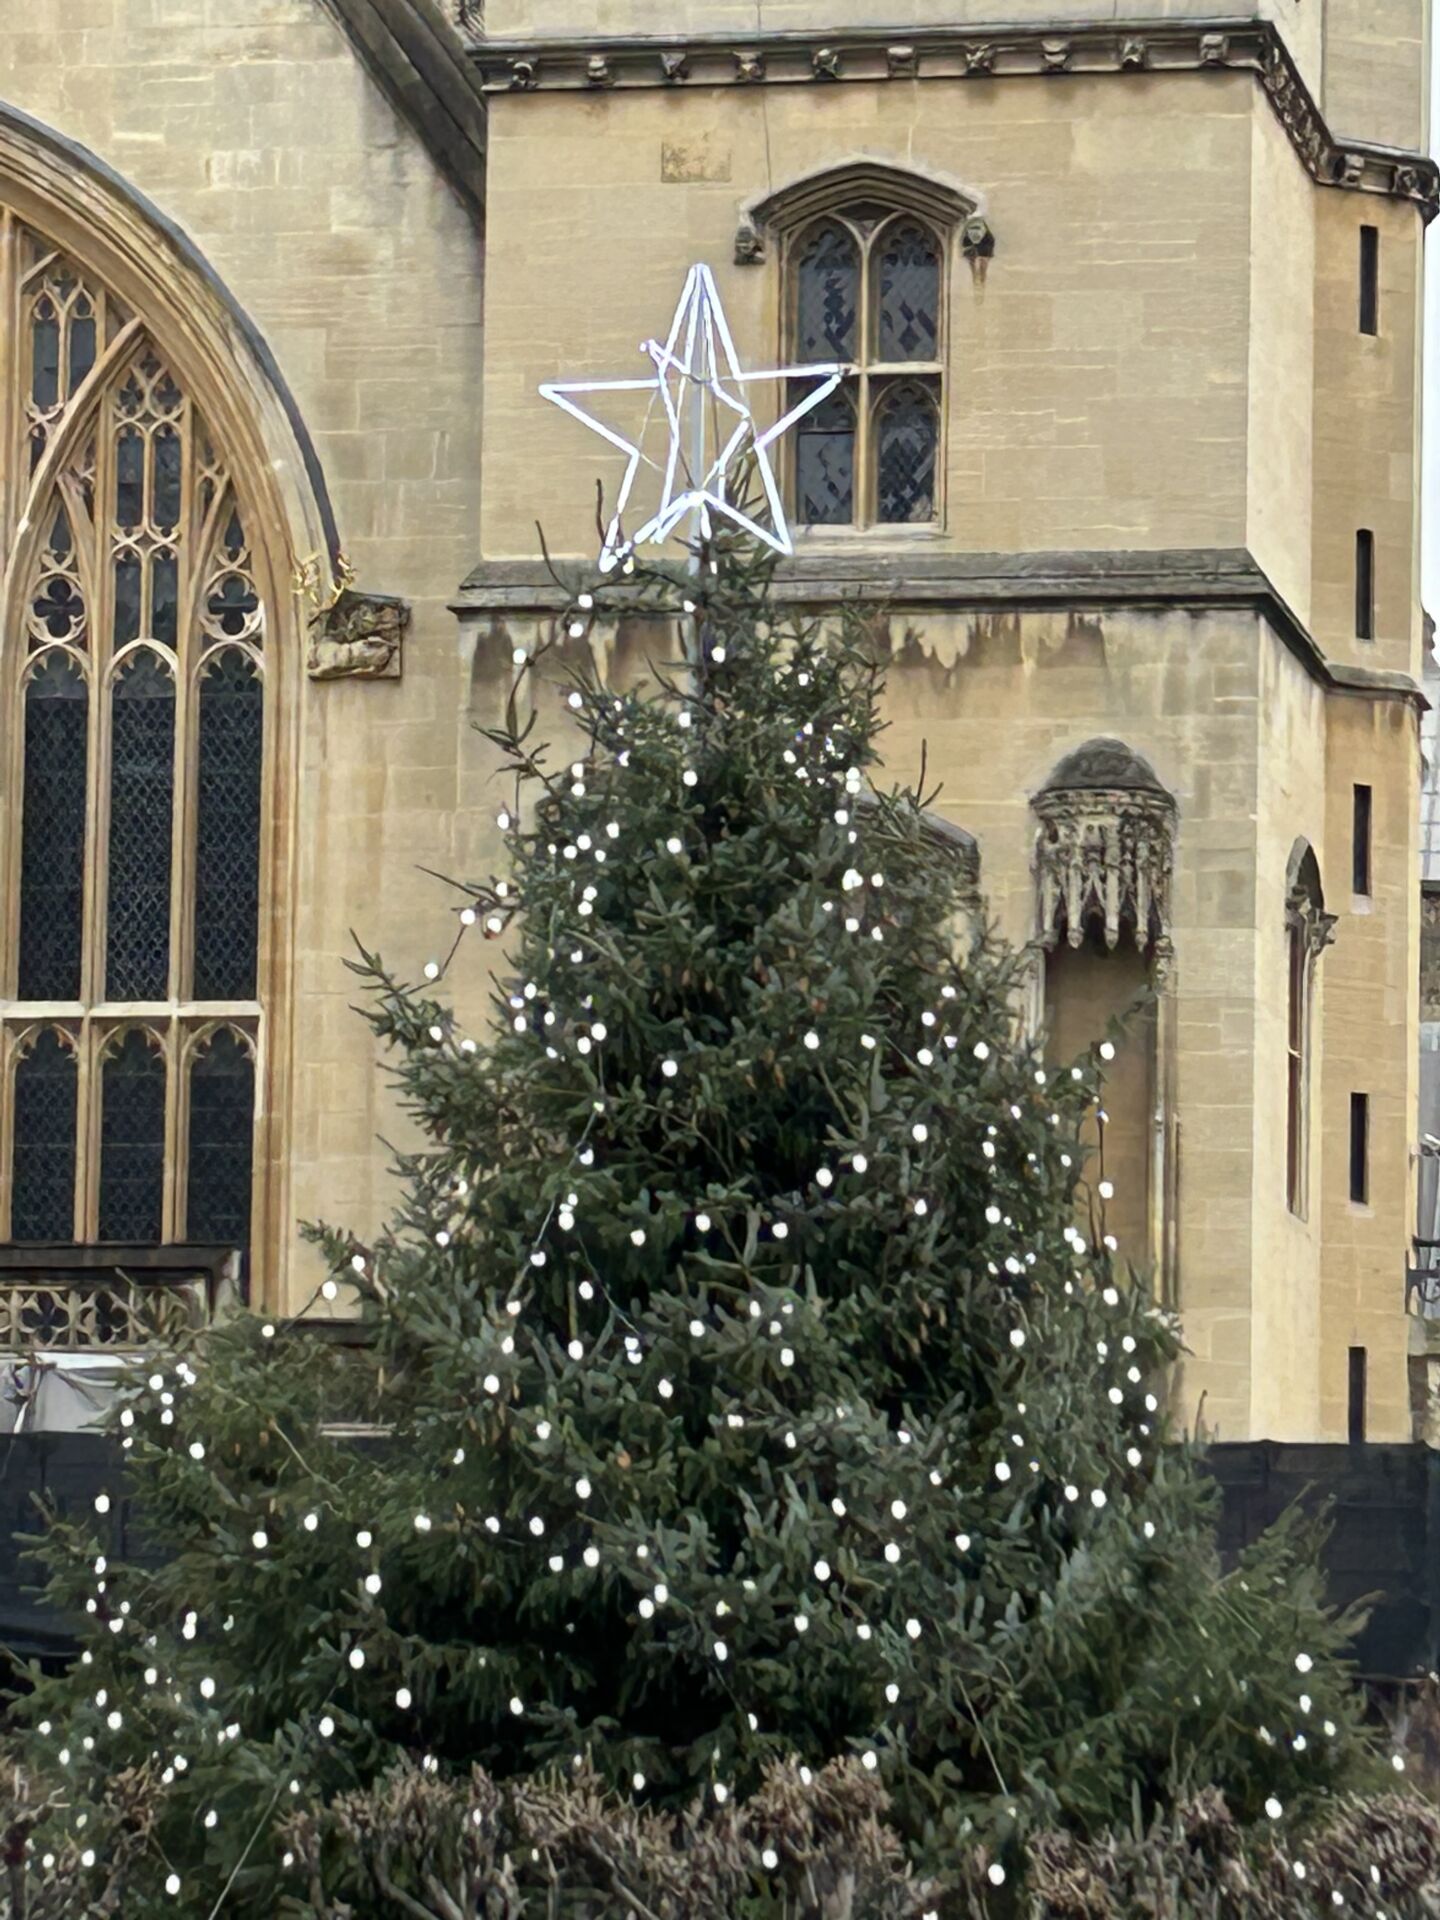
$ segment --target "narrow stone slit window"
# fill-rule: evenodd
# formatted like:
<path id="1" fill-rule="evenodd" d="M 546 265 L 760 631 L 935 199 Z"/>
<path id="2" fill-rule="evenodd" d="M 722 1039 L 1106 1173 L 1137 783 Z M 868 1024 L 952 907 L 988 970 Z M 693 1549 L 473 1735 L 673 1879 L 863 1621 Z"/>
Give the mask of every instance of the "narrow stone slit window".
<path id="1" fill-rule="evenodd" d="M 1371 867 L 1372 823 L 1372 790 L 1371 785 L 1356 783 L 1353 787 L 1352 841 L 1352 891 L 1357 895 L 1368 896 L 1372 890 Z"/>
<path id="2" fill-rule="evenodd" d="M 1378 228 L 1370 225 L 1362 225 L 1359 230 L 1359 329 L 1361 333 L 1374 336 L 1378 334 L 1378 294 L 1379 236 Z"/>
<path id="3" fill-rule="evenodd" d="M 1351 1091 L 1350 1100 L 1349 1177 L 1349 1196 L 1352 1203 L 1363 1205 L 1368 1203 L 1368 1166 L 1369 1128 L 1368 1093 Z"/>
<path id="4" fill-rule="evenodd" d="M 1360 529 L 1356 531 L 1355 552 L 1355 634 L 1358 639 L 1373 640 L 1375 631 L 1374 536 L 1372 529 Z"/>
<path id="5" fill-rule="evenodd" d="M 1349 1350 L 1348 1385 L 1348 1439 L 1351 1444 L 1362 1444 L 1366 1438 L 1367 1363 L 1367 1348 L 1351 1346 Z"/>

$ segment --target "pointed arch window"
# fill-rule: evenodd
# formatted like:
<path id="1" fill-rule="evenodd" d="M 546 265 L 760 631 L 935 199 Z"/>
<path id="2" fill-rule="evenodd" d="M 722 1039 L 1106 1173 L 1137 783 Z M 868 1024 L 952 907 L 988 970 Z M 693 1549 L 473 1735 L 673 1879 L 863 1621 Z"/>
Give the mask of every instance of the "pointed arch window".
<path id="1" fill-rule="evenodd" d="M 799 424 L 792 457 L 793 513 L 798 524 L 857 528 L 934 524 L 940 518 L 944 403 L 947 230 L 942 222 L 882 199 L 844 199 L 793 228 L 784 240 L 786 357 L 795 362 L 845 362 L 849 371 L 833 396 Z"/>
<path id="2" fill-rule="evenodd" d="M 0 206 L 0 332 L 21 342 L 8 364 L 16 388 L 0 406 L 13 438 L 0 449 L 0 554 L 13 584 L 0 631 L 0 777 L 7 782 L 0 853 L 0 1110 L 0 1242 L 248 1245 L 252 1232 L 256 1065 L 264 1045 L 266 956 L 263 947 L 271 721 L 263 573 L 252 557 L 251 513 L 242 487 L 166 346 L 87 267 Z"/>

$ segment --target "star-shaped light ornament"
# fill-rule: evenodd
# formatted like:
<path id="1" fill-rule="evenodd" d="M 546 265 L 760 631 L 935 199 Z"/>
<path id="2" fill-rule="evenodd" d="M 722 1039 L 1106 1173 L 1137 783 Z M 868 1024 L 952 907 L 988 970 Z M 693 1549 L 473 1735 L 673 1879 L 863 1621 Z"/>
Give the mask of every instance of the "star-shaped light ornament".
<path id="1" fill-rule="evenodd" d="M 794 550 L 769 451 L 786 431 L 830 396 L 848 369 L 842 364 L 816 364 L 742 373 L 716 284 L 708 266 L 691 266 L 664 345 L 653 339 L 641 344 L 655 371 L 647 378 L 541 384 L 539 392 L 627 455 L 627 463 L 598 561 L 602 572 L 614 570 L 642 543 L 663 544 L 689 515 L 693 533 L 707 537 L 716 514 L 725 517 L 783 556 Z M 577 401 L 574 396 L 648 392 L 663 408 L 670 432 L 663 466 L 643 453 L 644 429 L 636 439 L 627 438 Z M 769 427 L 758 430 L 744 391 L 757 382 L 808 380 L 817 383 Z M 634 535 L 625 535 L 622 522 L 641 464 L 664 476 L 659 507 Z M 733 463 L 749 455 L 764 497 L 765 520 L 750 516 L 727 495 Z"/>

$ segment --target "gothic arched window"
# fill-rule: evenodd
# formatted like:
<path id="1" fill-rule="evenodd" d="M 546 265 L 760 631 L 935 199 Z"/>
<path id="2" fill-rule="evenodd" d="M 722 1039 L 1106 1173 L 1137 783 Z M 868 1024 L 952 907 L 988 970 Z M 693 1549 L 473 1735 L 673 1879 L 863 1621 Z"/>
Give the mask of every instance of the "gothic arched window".
<path id="1" fill-rule="evenodd" d="M 945 243 L 940 225 L 915 213 L 863 198 L 840 204 L 789 233 L 786 249 L 788 356 L 794 362 L 844 362 L 849 370 L 837 391 L 797 426 L 793 460 L 794 513 L 798 524 L 857 527 L 930 523 L 939 519 L 944 378 Z"/>
<path id="2" fill-rule="evenodd" d="M 0 415 L 12 438 L 0 450 L 0 554 L 12 583 L 0 633 L 0 727 L 5 785 L 0 825 L 0 1242 L 249 1245 L 257 1055 L 263 1039 L 262 904 L 269 726 L 262 589 L 251 555 L 250 510 L 222 447 L 163 342 L 83 264 L 0 207 L 0 332 L 16 345 L 3 364 Z"/>

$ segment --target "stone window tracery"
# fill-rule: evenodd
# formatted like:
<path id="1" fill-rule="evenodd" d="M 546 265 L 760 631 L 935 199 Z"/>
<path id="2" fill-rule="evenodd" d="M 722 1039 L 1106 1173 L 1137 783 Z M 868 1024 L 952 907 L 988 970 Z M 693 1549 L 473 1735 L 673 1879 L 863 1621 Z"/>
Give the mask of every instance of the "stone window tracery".
<path id="1" fill-rule="evenodd" d="M 270 720 L 264 599 L 244 490 L 164 343 L 84 265 L 0 206 L 0 331 L 16 339 L 13 392 L 0 399 L 0 553 L 11 586 L 0 630 L 0 736 L 5 786 L 0 826 L 0 1243 L 249 1244 L 258 1062 L 264 1038 L 263 913 Z"/>

